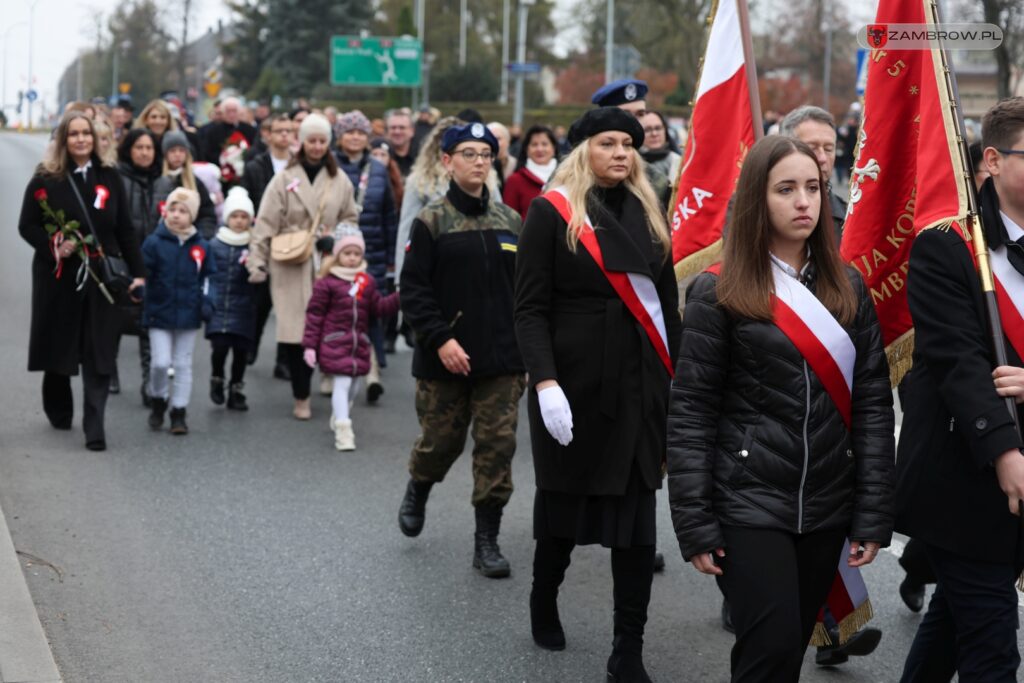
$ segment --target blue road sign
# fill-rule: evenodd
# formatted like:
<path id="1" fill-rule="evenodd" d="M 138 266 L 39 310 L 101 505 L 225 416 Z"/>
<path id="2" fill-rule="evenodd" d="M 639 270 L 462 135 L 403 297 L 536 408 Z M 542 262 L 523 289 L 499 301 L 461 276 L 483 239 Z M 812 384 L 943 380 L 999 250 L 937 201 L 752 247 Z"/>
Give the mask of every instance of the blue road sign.
<path id="1" fill-rule="evenodd" d="M 863 97 L 866 89 L 868 65 L 867 57 L 869 50 L 860 47 L 857 52 L 857 72 L 856 93 L 859 97 Z"/>
<path id="2" fill-rule="evenodd" d="M 38 94 L 36 90 L 31 89 L 26 92 L 26 99 L 30 102 L 34 102 L 38 98 Z"/>
<path id="3" fill-rule="evenodd" d="M 527 62 L 525 63 L 509 63 L 507 66 L 507 70 L 511 73 L 533 74 L 540 73 L 542 64 L 534 62 Z"/>

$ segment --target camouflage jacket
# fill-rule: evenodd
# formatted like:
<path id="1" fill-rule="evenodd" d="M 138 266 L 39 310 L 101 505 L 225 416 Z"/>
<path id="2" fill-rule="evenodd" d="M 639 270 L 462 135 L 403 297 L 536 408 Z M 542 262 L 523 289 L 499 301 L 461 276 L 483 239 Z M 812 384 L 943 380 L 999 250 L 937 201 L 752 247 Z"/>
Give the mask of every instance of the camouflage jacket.
<path id="1" fill-rule="evenodd" d="M 513 319 L 515 261 L 521 221 L 517 213 L 501 203 L 489 201 L 486 187 L 481 198 L 470 197 L 453 182 L 445 196 L 427 205 L 413 222 L 400 279 L 402 313 L 417 337 L 412 374 L 420 379 L 450 379 L 455 377 L 445 369 L 437 354 L 438 347 L 455 338 L 470 357 L 471 376 L 488 376 L 523 373 L 524 367 L 516 342 Z"/>

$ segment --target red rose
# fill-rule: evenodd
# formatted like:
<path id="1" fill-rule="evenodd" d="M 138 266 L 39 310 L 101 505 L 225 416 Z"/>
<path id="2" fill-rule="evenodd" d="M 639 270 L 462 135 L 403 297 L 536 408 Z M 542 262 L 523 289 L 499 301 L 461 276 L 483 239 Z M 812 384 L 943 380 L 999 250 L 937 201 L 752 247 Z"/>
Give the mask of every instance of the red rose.
<path id="1" fill-rule="evenodd" d="M 45 188 L 41 187 L 35 191 L 33 196 L 37 201 L 42 202 L 47 200 L 48 196 L 47 192 Z"/>

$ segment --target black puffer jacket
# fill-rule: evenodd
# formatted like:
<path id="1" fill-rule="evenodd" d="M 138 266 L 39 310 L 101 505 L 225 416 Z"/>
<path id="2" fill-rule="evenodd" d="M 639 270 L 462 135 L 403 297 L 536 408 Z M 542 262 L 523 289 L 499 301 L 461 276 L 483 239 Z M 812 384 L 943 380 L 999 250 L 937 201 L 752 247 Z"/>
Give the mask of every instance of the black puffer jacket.
<path id="1" fill-rule="evenodd" d="M 131 222 L 136 234 L 137 242 L 141 245 L 145 238 L 155 230 L 158 221 L 154 220 L 152 212 L 154 183 L 159 174 L 154 167 L 143 169 L 128 163 L 122 162 L 116 167 L 123 181 L 128 204 L 128 211 Z"/>
<path id="2" fill-rule="evenodd" d="M 859 273 L 847 268 L 860 305 L 854 322 L 847 329 L 856 349 L 852 403 L 852 429 L 848 431 L 837 408 L 798 350 L 774 323 L 736 318 L 717 305 L 717 276 L 705 272 L 695 280 L 687 297 L 680 353 L 672 389 L 668 421 L 668 474 L 671 514 L 684 558 L 725 546 L 720 525 L 773 529 L 794 533 L 844 529 L 852 540 L 889 543 L 893 527 L 894 421 L 888 367 L 874 306 Z"/>

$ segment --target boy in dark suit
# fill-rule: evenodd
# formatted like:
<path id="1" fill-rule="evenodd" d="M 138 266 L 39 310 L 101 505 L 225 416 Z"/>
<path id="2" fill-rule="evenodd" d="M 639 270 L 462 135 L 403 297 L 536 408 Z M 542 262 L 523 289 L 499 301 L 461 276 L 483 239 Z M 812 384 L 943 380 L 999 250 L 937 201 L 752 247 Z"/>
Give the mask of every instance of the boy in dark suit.
<path id="1" fill-rule="evenodd" d="M 981 289 L 971 246 L 953 229 L 926 230 L 916 238 L 910 257 L 908 296 L 916 333 L 913 369 L 907 380 L 906 407 L 897 458 L 897 530 L 923 542 L 938 584 L 905 664 L 902 682 L 947 681 L 958 671 L 960 681 L 1015 682 L 1020 660 L 1017 643 L 1018 600 L 1015 583 L 1024 565 L 1019 503 L 1024 497 L 1024 459 L 1021 442 L 1004 397 L 1024 402 L 1024 370 L 1013 326 L 1007 325 L 1009 365 L 995 368 Z M 1015 242 L 1024 237 L 1024 97 L 1000 101 L 984 116 L 982 134 L 985 164 L 991 175 L 980 190 L 980 211 L 992 259 L 1008 264 L 1000 279 L 1018 308 L 1024 307 L 1024 248 Z M 1004 323 L 1009 314 L 1000 307 Z"/>

